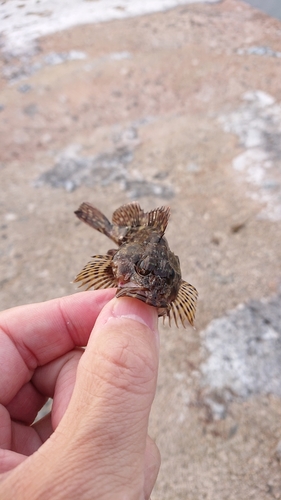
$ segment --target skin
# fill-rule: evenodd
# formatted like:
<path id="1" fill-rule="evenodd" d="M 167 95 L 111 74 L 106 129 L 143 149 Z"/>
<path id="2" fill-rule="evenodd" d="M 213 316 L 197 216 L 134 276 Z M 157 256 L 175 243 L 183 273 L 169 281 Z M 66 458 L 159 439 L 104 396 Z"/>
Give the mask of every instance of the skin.
<path id="1" fill-rule="evenodd" d="M 18 307 L 0 313 L 0 500 L 60 499 L 139 500 L 149 499 L 159 470 L 160 460 L 158 449 L 147 433 L 149 415 L 156 388 L 159 353 L 159 344 L 156 309 L 132 298 L 114 298 L 115 289 L 85 292 L 39 304 Z M 53 398 L 52 413 L 39 422 L 31 425 L 37 413 L 49 396 Z"/>

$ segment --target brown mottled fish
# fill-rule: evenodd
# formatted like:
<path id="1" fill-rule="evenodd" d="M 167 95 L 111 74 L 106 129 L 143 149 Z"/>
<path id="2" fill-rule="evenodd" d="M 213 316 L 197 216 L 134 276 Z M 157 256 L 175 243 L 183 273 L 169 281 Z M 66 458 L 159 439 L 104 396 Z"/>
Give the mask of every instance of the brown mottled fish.
<path id="1" fill-rule="evenodd" d="M 119 248 L 110 250 L 104 255 L 94 255 L 91 260 L 76 277 L 74 282 L 81 282 L 81 286 L 86 286 L 87 290 L 93 287 L 95 289 L 117 287 L 116 297 L 128 296 L 136 298 L 158 309 L 158 316 L 167 316 L 170 322 L 173 317 L 177 326 L 179 318 L 183 325 L 186 319 L 193 325 L 196 310 L 197 290 L 190 284 L 182 280 L 179 259 L 170 249 L 164 234 L 167 226 L 170 214 L 170 207 L 161 207 L 145 213 L 136 201 L 122 206 L 114 211 L 112 218 L 112 223 L 96 208 L 88 203 L 83 203 L 75 213 L 77 217 L 89 225 L 107 236 L 117 244 Z"/>

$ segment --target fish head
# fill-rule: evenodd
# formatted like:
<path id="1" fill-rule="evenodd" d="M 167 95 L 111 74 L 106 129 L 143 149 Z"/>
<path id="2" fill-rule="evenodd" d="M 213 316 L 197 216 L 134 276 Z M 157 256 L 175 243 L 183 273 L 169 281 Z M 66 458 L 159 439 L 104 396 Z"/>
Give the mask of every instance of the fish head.
<path id="1" fill-rule="evenodd" d="M 112 267 L 118 289 L 116 297 L 127 296 L 137 298 L 150 305 L 160 308 L 167 308 L 170 302 L 176 298 L 179 288 L 181 280 L 180 268 L 178 259 L 170 250 L 164 238 L 157 246 L 151 246 L 147 245 L 144 252 L 142 246 L 135 242 L 122 246 L 113 258 Z"/>

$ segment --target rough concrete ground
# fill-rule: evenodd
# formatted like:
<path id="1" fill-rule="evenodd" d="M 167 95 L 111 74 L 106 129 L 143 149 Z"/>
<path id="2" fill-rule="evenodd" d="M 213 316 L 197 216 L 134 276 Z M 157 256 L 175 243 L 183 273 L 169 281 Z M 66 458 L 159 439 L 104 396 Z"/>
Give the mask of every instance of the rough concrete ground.
<path id="1" fill-rule="evenodd" d="M 237 499 L 241 500 L 281 498 L 281 418 L 280 289 L 281 237 L 280 230 L 281 208 L 280 148 L 281 140 L 281 23 L 238 1 L 226 0 L 216 4 L 193 4 L 141 17 L 76 27 L 39 39 L 36 49 L 16 57 L 5 51 L 1 64 L 0 125 L 1 148 L 0 301 L 1 309 L 29 302 L 45 300 L 77 291 L 71 281 L 92 254 L 108 250 L 108 240 L 75 219 L 73 212 L 83 200 L 92 202 L 108 215 L 123 203 L 137 198 L 146 209 L 167 203 L 171 206 L 172 216 L 167 235 L 173 250 L 181 257 L 183 276 L 200 291 L 195 331 L 162 327 L 161 363 L 157 395 L 151 417 L 151 433 L 161 450 L 162 466 L 153 496 L 154 500 Z"/>

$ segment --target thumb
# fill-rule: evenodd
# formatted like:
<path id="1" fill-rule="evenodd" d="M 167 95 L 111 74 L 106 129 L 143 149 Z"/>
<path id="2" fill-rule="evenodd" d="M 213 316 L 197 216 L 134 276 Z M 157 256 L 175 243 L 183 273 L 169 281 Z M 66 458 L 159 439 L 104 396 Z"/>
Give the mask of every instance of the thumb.
<path id="1" fill-rule="evenodd" d="M 100 466 L 102 462 L 104 474 L 116 478 L 115 493 L 126 484 L 132 487 L 135 479 L 137 488 L 143 488 L 144 474 L 144 462 L 149 415 L 156 388 L 159 351 L 159 340 L 157 326 L 157 313 L 155 308 L 150 307 L 137 300 L 128 298 L 114 299 L 104 308 L 95 325 L 86 350 L 79 364 L 74 392 L 69 409 L 69 417 L 72 424 L 77 422 L 77 412 L 84 419 L 82 432 L 86 432 L 91 459 Z M 95 450 L 93 455 L 93 445 Z"/>

